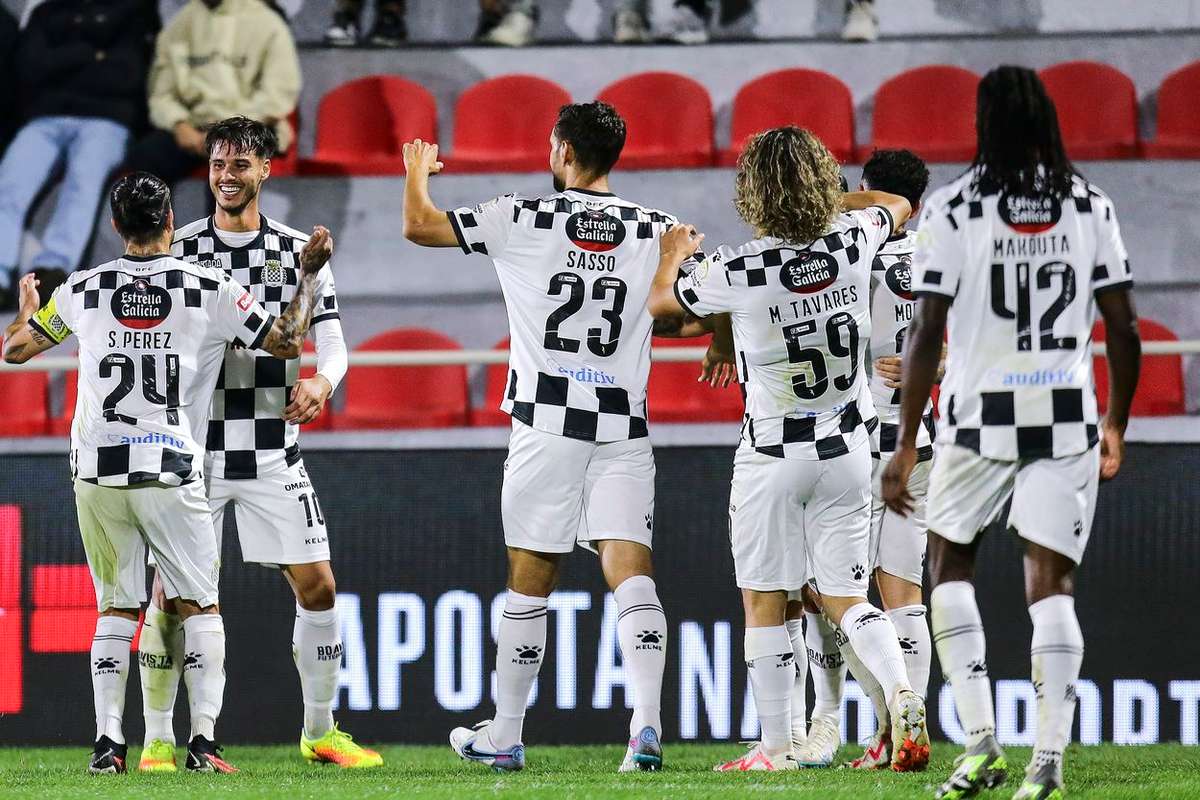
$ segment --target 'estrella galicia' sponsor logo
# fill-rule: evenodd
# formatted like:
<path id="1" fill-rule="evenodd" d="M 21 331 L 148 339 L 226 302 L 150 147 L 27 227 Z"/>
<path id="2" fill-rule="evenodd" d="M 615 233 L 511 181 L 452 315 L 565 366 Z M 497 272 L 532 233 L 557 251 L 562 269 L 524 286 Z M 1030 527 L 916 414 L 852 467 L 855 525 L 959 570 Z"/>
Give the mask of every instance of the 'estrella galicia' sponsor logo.
<path id="1" fill-rule="evenodd" d="M 1054 227 L 1061 218 L 1062 210 L 1060 201 L 1052 196 L 1030 197 L 1002 194 L 998 202 L 998 212 L 1002 220 L 1011 228 L 1021 233 L 1042 233 Z"/>
<path id="2" fill-rule="evenodd" d="M 107 437 L 109 441 L 116 444 L 129 445 L 166 445 L 183 450 L 187 449 L 186 443 L 182 440 L 168 434 L 156 433 L 146 433 L 140 436 L 134 436 L 115 434 L 109 434 Z"/>
<path id="3" fill-rule="evenodd" d="M 571 215 L 567 220 L 565 228 L 567 236 L 576 247 L 593 252 L 606 252 L 619 246 L 625 238 L 626 230 L 623 222 L 599 210 L 589 210 Z"/>
<path id="4" fill-rule="evenodd" d="M 111 301 L 111 311 L 116 320 L 126 327 L 137 329 L 146 329 L 154 327 L 162 323 L 170 313 L 172 304 L 170 294 L 165 288 L 152 285 L 144 278 L 137 278 L 130 283 L 115 289 Z"/>
<path id="5" fill-rule="evenodd" d="M 838 277 L 839 269 L 836 259 L 830 254 L 808 251 L 799 254 L 782 265 L 780 275 L 780 281 L 789 291 L 802 294 L 809 294 L 821 291 L 832 285 Z"/>
<path id="6" fill-rule="evenodd" d="M 558 370 L 560 374 L 569 376 L 575 378 L 578 382 L 606 385 L 614 385 L 617 379 L 601 370 L 597 370 L 587 366 L 584 366 L 577 369 L 560 366 Z"/>
<path id="7" fill-rule="evenodd" d="M 319 645 L 317 648 L 317 655 L 318 661 L 340 661 L 343 654 L 343 646 L 340 642 L 332 645 Z"/>
<path id="8" fill-rule="evenodd" d="M 890 291 L 896 296 L 909 301 L 914 300 L 911 285 L 911 257 L 906 255 L 901 257 L 885 272 L 885 282 Z"/>

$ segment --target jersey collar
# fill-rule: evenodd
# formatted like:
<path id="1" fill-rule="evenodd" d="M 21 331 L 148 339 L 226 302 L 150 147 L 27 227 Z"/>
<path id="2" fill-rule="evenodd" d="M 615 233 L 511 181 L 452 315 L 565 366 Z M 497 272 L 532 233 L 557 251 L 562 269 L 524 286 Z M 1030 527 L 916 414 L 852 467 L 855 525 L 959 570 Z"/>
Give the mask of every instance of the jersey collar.
<path id="1" fill-rule="evenodd" d="M 602 192 L 579 188 L 566 188 L 563 193 L 577 193 L 591 196 L 604 197 L 615 197 L 616 195 L 610 192 Z"/>
<path id="2" fill-rule="evenodd" d="M 144 255 L 132 255 L 124 254 L 120 256 L 120 260 L 136 262 L 149 262 L 172 257 L 170 253 L 162 253 L 164 254 Z"/>
<path id="3" fill-rule="evenodd" d="M 268 228 L 267 218 L 260 211 L 260 223 L 257 236 L 247 243 L 239 246 L 230 246 L 221 239 L 215 227 L 215 215 L 209 215 L 208 220 L 208 233 L 213 241 L 214 251 L 219 252 L 239 252 L 257 248 L 261 248 L 264 236 Z"/>

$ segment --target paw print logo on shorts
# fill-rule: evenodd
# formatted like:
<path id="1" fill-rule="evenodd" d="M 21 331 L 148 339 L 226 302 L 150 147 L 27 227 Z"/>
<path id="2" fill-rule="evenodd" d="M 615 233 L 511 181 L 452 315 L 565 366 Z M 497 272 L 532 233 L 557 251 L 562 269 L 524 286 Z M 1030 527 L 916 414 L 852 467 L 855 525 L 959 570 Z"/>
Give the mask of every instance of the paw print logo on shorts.
<path id="1" fill-rule="evenodd" d="M 860 580 L 864 577 L 865 573 L 865 568 L 860 564 L 855 564 L 852 568 L 852 575 L 855 580 Z"/>
<path id="2" fill-rule="evenodd" d="M 535 662 L 540 659 L 543 648 L 538 645 L 522 645 L 515 648 L 516 654 L 515 663 L 522 664 L 526 664 Z"/>

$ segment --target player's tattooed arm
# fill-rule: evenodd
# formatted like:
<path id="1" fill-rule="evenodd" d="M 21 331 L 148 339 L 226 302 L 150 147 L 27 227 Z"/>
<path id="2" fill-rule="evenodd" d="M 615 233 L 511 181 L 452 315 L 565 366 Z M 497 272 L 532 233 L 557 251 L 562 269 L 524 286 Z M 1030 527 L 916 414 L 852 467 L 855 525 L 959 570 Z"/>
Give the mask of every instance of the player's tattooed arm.
<path id="1" fill-rule="evenodd" d="M 37 288 L 39 282 L 32 273 L 24 276 L 19 283 L 19 310 L 13 322 L 6 327 L 4 334 L 3 355 L 6 362 L 16 364 L 24 363 L 37 354 L 53 347 L 57 344 L 29 324 L 39 307 L 40 300 Z"/>
<path id="2" fill-rule="evenodd" d="M 301 273 L 298 288 L 291 302 L 276 319 L 263 341 L 261 349 L 279 358 L 292 359 L 300 356 L 304 338 L 310 326 L 317 283 L 317 273 L 328 262 L 333 250 L 333 239 L 328 230 L 318 225 L 300 253 Z"/>
<path id="3" fill-rule="evenodd" d="M 403 145 L 403 155 L 406 171 L 403 212 L 403 236 L 416 244 L 431 247 L 450 247 L 459 246 L 458 238 L 447 214 L 437 206 L 429 195 L 428 180 L 430 175 L 440 172 L 444 165 L 438 158 L 438 145 L 417 139 Z"/>

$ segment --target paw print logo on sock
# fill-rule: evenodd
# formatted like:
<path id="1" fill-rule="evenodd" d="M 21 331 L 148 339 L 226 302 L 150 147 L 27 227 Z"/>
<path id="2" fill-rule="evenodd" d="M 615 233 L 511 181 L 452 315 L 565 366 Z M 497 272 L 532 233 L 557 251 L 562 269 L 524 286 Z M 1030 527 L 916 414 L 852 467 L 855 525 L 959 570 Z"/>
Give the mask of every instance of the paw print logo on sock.
<path id="1" fill-rule="evenodd" d="M 662 646 L 663 634 L 657 630 L 643 630 L 634 635 L 639 644 L 634 648 L 638 650 L 655 650 L 662 651 Z"/>
<path id="2" fill-rule="evenodd" d="M 968 664 L 969 674 L 969 679 L 982 678 L 987 678 L 987 666 L 985 661 L 981 660 L 974 660 Z"/>
<path id="3" fill-rule="evenodd" d="M 792 669 L 794 666 L 794 652 L 782 653 L 778 656 L 779 660 L 777 665 L 777 669 Z"/>
<path id="4" fill-rule="evenodd" d="M 852 568 L 852 575 L 855 580 L 860 580 L 864 577 L 865 573 L 865 568 L 860 564 L 855 564 Z"/>
<path id="5" fill-rule="evenodd" d="M 917 646 L 914 640 L 907 638 L 901 637 L 898 641 L 903 652 L 907 654 L 914 655 L 917 653 Z"/>
<path id="6" fill-rule="evenodd" d="M 513 663 L 525 665 L 536 663 L 540 660 L 543 650 L 542 646 L 536 645 L 521 645 L 515 648 L 516 656 L 513 660 Z"/>
<path id="7" fill-rule="evenodd" d="M 201 654 L 197 652 L 186 652 L 183 667 L 184 670 L 194 669 L 202 667 L 201 658 Z"/>
<path id="8" fill-rule="evenodd" d="M 95 672 L 98 674 L 104 671 L 117 671 L 117 663 L 116 658 L 102 657 L 95 660 L 94 665 Z"/>

